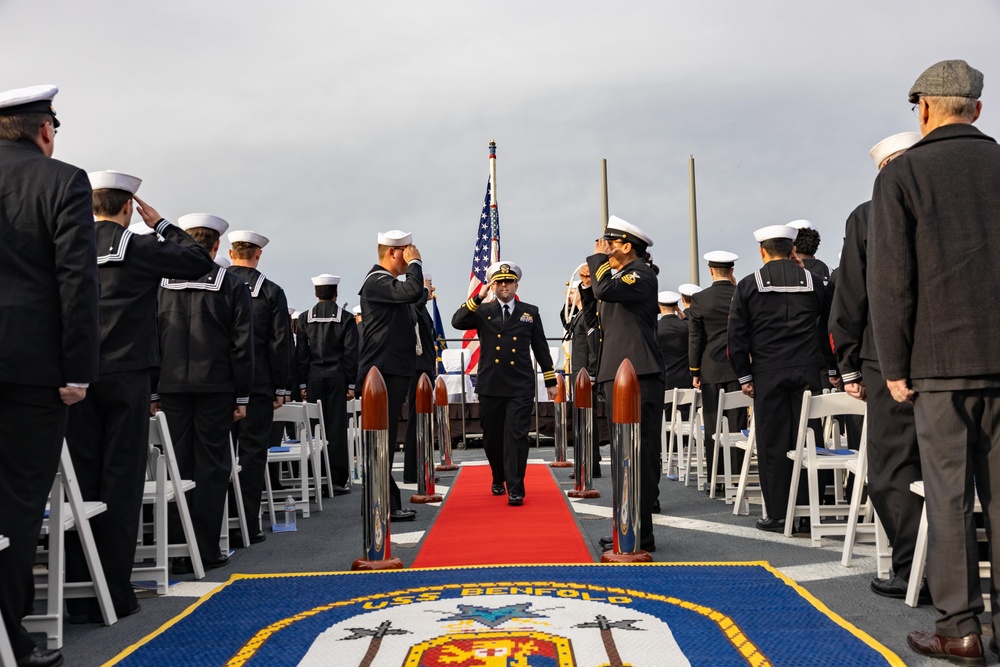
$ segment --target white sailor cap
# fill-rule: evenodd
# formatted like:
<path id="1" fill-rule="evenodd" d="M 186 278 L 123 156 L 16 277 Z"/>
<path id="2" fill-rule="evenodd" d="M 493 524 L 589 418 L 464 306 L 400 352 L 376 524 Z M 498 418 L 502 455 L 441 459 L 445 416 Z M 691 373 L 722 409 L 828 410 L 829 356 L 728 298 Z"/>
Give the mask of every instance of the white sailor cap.
<path id="1" fill-rule="evenodd" d="M 378 244 L 383 246 L 404 247 L 412 244 L 412 233 L 395 230 L 378 233 Z"/>
<path id="2" fill-rule="evenodd" d="M 686 283 L 679 286 L 677 290 L 681 295 L 689 298 L 695 294 L 699 293 L 703 289 L 699 286 L 694 284 Z"/>
<path id="3" fill-rule="evenodd" d="M 499 261 L 494 263 L 487 269 L 486 274 L 487 283 L 499 280 L 508 280 L 519 281 L 522 275 L 522 271 L 520 267 L 512 262 L 504 261 Z"/>
<path id="4" fill-rule="evenodd" d="M 725 251 L 712 251 L 705 254 L 703 257 L 708 263 L 710 267 L 721 268 L 733 268 L 734 264 L 739 258 L 737 254 Z"/>
<path id="5" fill-rule="evenodd" d="M 178 219 L 178 226 L 184 230 L 201 227 L 216 230 L 220 235 L 225 233 L 229 227 L 229 223 L 222 218 L 214 215 L 203 213 L 196 213 L 182 216 Z"/>
<path id="6" fill-rule="evenodd" d="M 754 237 L 757 242 L 763 242 L 772 239 L 784 239 L 795 240 L 799 230 L 786 224 L 784 225 L 772 225 L 761 228 L 754 232 Z"/>
<path id="7" fill-rule="evenodd" d="M 57 128 L 61 125 L 51 104 L 58 91 L 58 87 L 50 84 L 44 84 L 0 92 L 0 114 L 5 116 L 32 113 L 47 113 L 53 116 L 53 127 Z"/>
<path id="8" fill-rule="evenodd" d="M 293 311 L 291 313 L 291 317 L 294 321 L 298 319 L 302 313 L 302 311 L 289 309 Z"/>
<path id="9" fill-rule="evenodd" d="M 122 190 L 134 195 L 137 191 L 142 181 L 140 178 L 112 170 L 91 172 L 87 174 L 93 190 L 109 189 Z"/>
<path id="10" fill-rule="evenodd" d="M 618 239 L 629 242 L 639 241 L 647 247 L 651 247 L 653 243 L 652 239 L 639 227 L 613 215 L 609 217 L 607 226 L 602 237 L 607 240 L 611 240 Z"/>
<path id="11" fill-rule="evenodd" d="M 427 281 L 431 281 L 432 279 L 432 275 L 428 273 L 424 272 L 423 275 L 424 280 Z"/>
<path id="12" fill-rule="evenodd" d="M 296 312 L 297 312 L 296 309 L 292 307 L 288 307 L 287 310 L 289 315 L 293 317 L 294 317 Z"/>
<path id="13" fill-rule="evenodd" d="M 802 229 L 812 229 L 812 225 L 811 221 L 804 219 L 798 219 L 787 223 L 787 226 L 791 227 L 797 230 Z"/>
<path id="14" fill-rule="evenodd" d="M 228 234 L 227 237 L 230 243 L 243 242 L 250 243 L 261 248 L 265 247 L 269 242 L 268 238 L 258 233 L 247 230 L 236 230 Z"/>
<path id="15" fill-rule="evenodd" d="M 354 315 L 360 315 L 362 314 L 361 307 L 360 305 L 355 305 L 357 306 L 353 307 L 352 311 Z"/>
<path id="16" fill-rule="evenodd" d="M 657 298 L 658 303 L 664 305 L 676 305 L 681 298 L 681 295 L 673 291 L 663 291 L 658 293 Z"/>
<path id="17" fill-rule="evenodd" d="M 231 262 L 228 258 L 221 254 L 217 254 L 215 260 L 214 260 L 217 265 L 223 268 L 227 268 L 231 266 Z"/>
<path id="18" fill-rule="evenodd" d="M 341 279 L 340 276 L 325 273 L 311 278 L 311 281 L 314 286 L 338 285 Z"/>
<path id="19" fill-rule="evenodd" d="M 909 148 L 921 139 L 921 133 L 909 131 L 892 135 L 880 141 L 871 149 L 869 153 L 877 168 L 881 168 L 884 161 L 899 152 Z"/>

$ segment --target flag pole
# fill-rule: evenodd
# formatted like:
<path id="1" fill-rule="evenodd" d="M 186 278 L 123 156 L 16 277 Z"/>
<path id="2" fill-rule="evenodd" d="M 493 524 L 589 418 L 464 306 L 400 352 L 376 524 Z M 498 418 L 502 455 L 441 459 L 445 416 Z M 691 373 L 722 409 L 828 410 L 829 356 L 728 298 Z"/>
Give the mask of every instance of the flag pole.
<path id="1" fill-rule="evenodd" d="M 690 230 L 690 280 L 695 285 L 699 284 L 699 264 L 697 216 L 696 198 L 695 175 L 695 160 L 693 155 L 689 155 L 689 186 Z"/>
<path id="2" fill-rule="evenodd" d="M 607 177 L 607 159 L 601 159 L 601 186 L 602 206 L 601 227 L 602 233 L 607 226 L 609 218 L 608 178 Z"/>
<path id="3" fill-rule="evenodd" d="M 492 137 L 489 146 L 490 153 L 489 164 L 489 169 L 491 186 L 490 193 L 490 217 L 491 221 L 496 218 L 495 214 L 498 205 L 497 188 L 496 163 L 496 142 Z M 491 247 L 491 262 L 495 262 L 499 261 L 500 257 L 499 239 L 494 237 Z"/>

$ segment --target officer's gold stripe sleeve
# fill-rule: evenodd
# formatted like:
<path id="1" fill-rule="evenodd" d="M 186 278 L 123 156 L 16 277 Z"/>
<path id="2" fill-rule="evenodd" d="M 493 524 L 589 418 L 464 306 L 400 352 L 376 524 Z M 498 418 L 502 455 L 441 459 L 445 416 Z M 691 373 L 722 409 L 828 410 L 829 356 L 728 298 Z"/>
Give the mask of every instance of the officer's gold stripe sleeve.
<path id="1" fill-rule="evenodd" d="M 547 371 L 543 372 L 543 379 L 546 380 L 550 380 L 555 379 L 556 375 L 555 370 L 550 370 L 552 371 Z"/>
<path id="2" fill-rule="evenodd" d="M 466 306 L 470 312 L 476 312 L 479 306 L 474 299 L 470 299 L 466 302 Z"/>
<path id="3" fill-rule="evenodd" d="M 603 277 L 611 268 L 609 263 L 606 262 L 600 266 L 597 270 L 596 274 L 596 278 L 599 282 Z"/>
<path id="4" fill-rule="evenodd" d="M 696 367 L 692 367 L 688 369 L 693 372 L 696 371 L 700 371 L 700 367 L 694 368 Z"/>

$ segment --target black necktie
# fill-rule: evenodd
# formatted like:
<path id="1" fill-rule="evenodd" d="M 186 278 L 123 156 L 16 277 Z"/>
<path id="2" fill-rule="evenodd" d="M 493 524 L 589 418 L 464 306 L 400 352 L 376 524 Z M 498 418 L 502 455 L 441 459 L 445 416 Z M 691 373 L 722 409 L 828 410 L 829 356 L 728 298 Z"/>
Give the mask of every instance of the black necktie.
<path id="1" fill-rule="evenodd" d="M 503 309 L 502 324 L 505 324 L 509 316 L 509 306 L 508 304 L 504 304 Z"/>

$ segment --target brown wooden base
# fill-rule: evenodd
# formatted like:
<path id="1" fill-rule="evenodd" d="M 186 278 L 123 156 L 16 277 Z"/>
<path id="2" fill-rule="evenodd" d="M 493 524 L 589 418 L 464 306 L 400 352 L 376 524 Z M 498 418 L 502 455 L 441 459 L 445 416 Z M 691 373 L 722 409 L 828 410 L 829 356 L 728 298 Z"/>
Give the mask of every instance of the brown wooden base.
<path id="1" fill-rule="evenodd" d="M 435 465 L 435 471 L 455 471 L 459 469 L 459 465 Z"/>
<path id="2" fill-rule="evenodd" d="M 555 468 L 567 468 L 575 466 L 572 462 L 559 461 L 554 461 L 549 464 L 550 467 Z"/>
<path id="3" fill-rule="evenodd" d="M 390 558 L 383 560 L 374 560 L 358 559 L 353 562 L 351 567 L 352 571 L 369 571 L 386 570 L 403 569 L 403 564 L 400 558 Z"/>
<path id="4" fill-rule="evenodd" d="M 434 503 L 443 501 L 443 498 L 440 494 L 424 495 L 415 494 L 410 497 L 410 503 L 419 504 Z"/>
<path id="5" fill-rule="evenodd" d="M 572 489 L 567 492 L 568 497 L 575 498 L 584 498 L 589 499 L 602 497 L 599 491 L 595 489 L 585 490 L 580 490 Z"/>
<path id="6" fill-rule="evenodd" d="M 653 562 L 653 558 L 648 552 L 640 550 L 636 553 L 616 553 L 612 550 L 604 552 L 601 557 L 601 563 L 642 563 Z"/>

